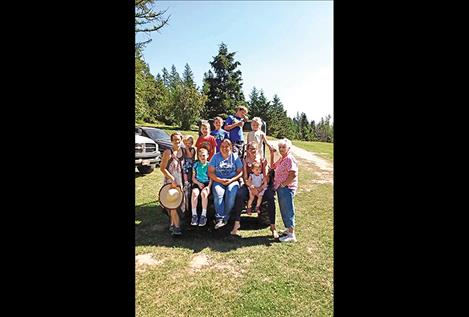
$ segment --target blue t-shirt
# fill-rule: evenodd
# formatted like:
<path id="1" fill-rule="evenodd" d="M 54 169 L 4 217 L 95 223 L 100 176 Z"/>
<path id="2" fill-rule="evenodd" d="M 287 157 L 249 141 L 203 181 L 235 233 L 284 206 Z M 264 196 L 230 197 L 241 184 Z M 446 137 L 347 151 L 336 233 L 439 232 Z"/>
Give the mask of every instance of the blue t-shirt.
<path id="1" fill-rule="evenodd" d="M 193 168 L 196 174 L 196 179 L 202 183 L 206 183 L 209 182 L 208 171 L 208 162 L 204 164 L 203 164 L 198 160 L 194 163 Z"/>
<path id="2" fill-rule="evenodd" d="M 240 141 L 244 141 L 242 128 L 238 126 L 239 127 L 234 128 L 229 131 L 230 140 L 233 142 Z M 230 125 L 237 122 L 241 121 L 241 118 L 238 117 L 233 115 L 229 115 L 227 119 L 225 121 L 225 125 Z"/>
<path id="3" fill-rule="evenodd" d="M 220 128 L 219 130 L 213 130 L 211 131 L 211 135 L 214 136 L 217 145 L 216 146 L 217 151 L 215 152 L 220 152 L 220 146 L 221 142 L 225 139 L 229 139 L 229 132 L 226 131 Z"/>
<path id="4" fill-rule="evenodd" d="M 235 153 L 230 154 L 226 160 L 223 157 L 221 153 L 216 153 L 212 158 L 210 162 L 209 161 L 209 166 L 215 167 L 215 175 L 220 178 L 228 179 L 233 177 L 237 175 L 236 170 L 242 168 L 242 163 L 237 154 Z"/>

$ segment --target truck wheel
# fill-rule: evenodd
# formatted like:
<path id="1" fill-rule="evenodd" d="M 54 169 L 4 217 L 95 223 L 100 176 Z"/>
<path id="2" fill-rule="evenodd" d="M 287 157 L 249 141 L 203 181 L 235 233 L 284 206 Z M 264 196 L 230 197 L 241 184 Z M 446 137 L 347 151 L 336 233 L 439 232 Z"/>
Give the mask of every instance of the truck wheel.
<path id="1" fill-rule="evenodd" d="M 141 166 L 137 166 L 138 171 L 142 174 L 149 174 L 153 172 L 154 168 L 155 167 L 150 166 L 146 166 L 140 165 Z"/>

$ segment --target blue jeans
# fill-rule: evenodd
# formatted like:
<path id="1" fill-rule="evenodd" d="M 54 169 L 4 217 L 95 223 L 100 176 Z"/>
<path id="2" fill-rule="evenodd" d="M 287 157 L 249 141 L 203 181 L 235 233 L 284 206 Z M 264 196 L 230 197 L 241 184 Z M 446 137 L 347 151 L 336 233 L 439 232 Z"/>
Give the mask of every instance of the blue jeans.
<path id="1" fill-rule="evenodd" d="M 278 199 L 280 210 L 281 215 L 285 228 L 295 227 L 295 209 L 293 201 L 294 194 L 293 190 L 287 187 L 279 187 L 277 190 Z"/>
<path id="2" fill-rule="evenodd" d="M 212 188 L 215 210 L 215 214 L 216 220 L 223 220 L 227 222 L 229 218 L 231 210 L 232 210 L 235 204 L 236 195 L 239 187 L 238 181 L 235 181 L 226 186 L 216 182 L 213 183 Z"/>

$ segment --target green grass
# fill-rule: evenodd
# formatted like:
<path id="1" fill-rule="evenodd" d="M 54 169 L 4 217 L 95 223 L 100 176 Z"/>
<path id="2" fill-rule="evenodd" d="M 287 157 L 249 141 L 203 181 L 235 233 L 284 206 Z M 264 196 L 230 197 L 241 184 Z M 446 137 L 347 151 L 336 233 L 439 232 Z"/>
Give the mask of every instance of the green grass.
<path id="1" fill-rule="evenodd" d="M 292 140 L 293 145 L 297 146 L 311 152 L 313 152 L 319 156 L 327 159 L 332 160 L 333 158 L 333 143 L 319 142 L 302 141 L 296 140 Z"/>
<path id="2" fill-rule="evenodd" d="M 162 184 L 163 176 L 159 170 L 144 176 L 136 174 L 136 215 L 135 219 L 136 255 L 149 253 L 159 262 L 155 265 L 138 267 L 136 274 L 136 316 L 267 316 L 278 315 L 313 316 L 333 316 L 333 189 L 331 184 L 313 184 L 315 167 L 300 159 L 300 189 L 295 199 L 298 243 L 294 244 L 281 244 L 270 240 L 270 229 L 250 229 L 245 226 L 241 229 L 242 239 L 231 239 L 203 227 L 187 233 L 180 239 L 171 238 L 167 229 L 168 219 L 161 211 L 157 198 L 158 191 Z M 190 265 L 192 259 L 200 254 L 208 257 L 209 265 L 194 271 Z M 276 221 L 278 229 L 284 229 L 278 207 Z M 242 227 L 250 218 L 243 215 Z"/>

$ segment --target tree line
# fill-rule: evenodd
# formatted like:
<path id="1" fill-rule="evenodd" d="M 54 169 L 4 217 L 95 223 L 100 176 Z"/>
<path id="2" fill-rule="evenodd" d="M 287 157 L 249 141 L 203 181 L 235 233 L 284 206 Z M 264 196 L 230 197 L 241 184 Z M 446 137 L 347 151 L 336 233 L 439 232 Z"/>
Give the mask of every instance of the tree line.
<path id="1" fill-rule="evenodd" d="M 260 117 L 266 122 L 267 134 L 276 138 L 284 138 L 313 141 L 333 142 L 333 127 L 330 114 L 318 122 L 313 121 L 309 122 L 305 113 L 297 113 L 293 119 L 289 117 L 278 95 L 274 95 L 272 100 L 268 100 L 262 89 L 253 88 L 249 96 L 249 100 L 246 100 L 242 90 L 242 73 L 239 67 L 241 63 L 235 59 L 235 52 L 229 52 L 226 43 L 221 43 L 217 54 L 210 63 L 211 68 L 204 74 L 202 87 L 197 87 L 192 70 L 187 63 L 181 77 L 173 64 L 170 70 L 165 67 L 155 77 L 151 74 L 148 64 L 144 61 L 143 50 L 148 41 L 136 43 L 135 66 L 136 75 L 135 88 L 135 115 L 137 121 L 152 123 L 158 121 L 170 125 L 176 125 L 184 130 L 188 130 L 201 119 L 207 119 L 219 116 L 224 118 L 235 112 L 236 107 L 243 105 L 249 109 L 249 117 Z M 152 0 L 136 0 L 136 33 L 141 32 L 145 33 L 160 29 L 168 23 L 168 18 L 163 15 L 166 11 L 151 11 Z M 150 21 L 152 26 L 146 26 Z"/>

